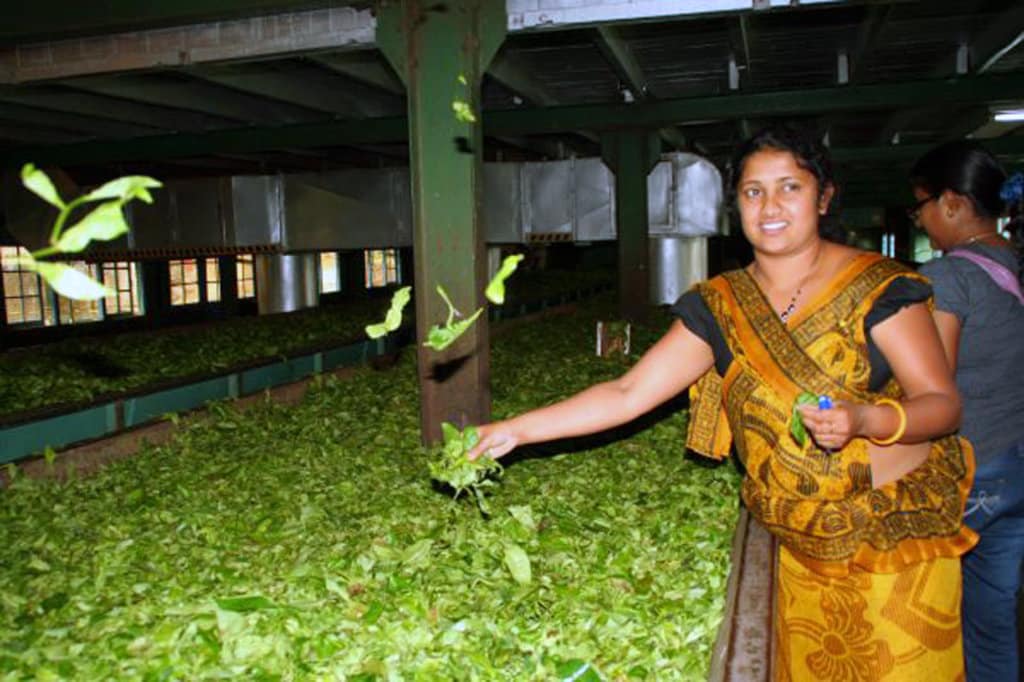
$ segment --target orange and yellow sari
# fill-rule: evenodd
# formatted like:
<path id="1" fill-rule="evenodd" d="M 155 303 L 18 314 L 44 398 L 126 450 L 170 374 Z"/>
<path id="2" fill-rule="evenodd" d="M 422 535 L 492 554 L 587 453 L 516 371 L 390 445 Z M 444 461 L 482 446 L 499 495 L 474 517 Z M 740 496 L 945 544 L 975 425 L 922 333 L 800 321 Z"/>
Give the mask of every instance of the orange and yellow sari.
<path id="1" fill-rule="evenodd" d="M 746 473 L 741 494 L 750 513 L 780 541 L 775 601 L 773 677 L 780 680 L 954 680 L 963 678 L 960 624 L 960 556 L 976 543 L 976 535 L 960 523 L 973 472 L 973 459 L 968 443 L 952 436 L 934 441 L 927 461 L 909 474 L 877 489 L 873 488 L 867 442 L 857 437 L 839 452 L 826 453 L 811 444 L 802 448 L 788 433 L 793 400 L 803 391 L 848 401 L 873 402 L 884 396 L 899 398 L 901 391 L 894 378 L 876 395 L 868 390 L 870 368 L 863 321 L 874 303 L 896 277 L 920 277 L 900 264 L 873 254 L 862 254 L 835 276 L 829 286 L 784 325 L 747 272 L 734 270 L 697 286 L 720 328 L 734 359 L 722 378 L 712 369 L 691 390 L 690 448 L 711 457 L 724 458 L 733 444 Z"/>

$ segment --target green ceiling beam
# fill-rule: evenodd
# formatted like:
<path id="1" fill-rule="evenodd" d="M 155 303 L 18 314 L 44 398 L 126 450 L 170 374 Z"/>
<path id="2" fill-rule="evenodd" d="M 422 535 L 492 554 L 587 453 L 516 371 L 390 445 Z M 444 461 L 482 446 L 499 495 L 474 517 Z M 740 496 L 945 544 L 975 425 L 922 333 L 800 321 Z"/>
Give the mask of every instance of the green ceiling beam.
<path id="1" fill-rule="evenodd" d="M 776 117 L 919 106 L 948 106 L 956 104 L 997 102 L 1024 96 L 1024 73 L 1009 73 L 915 82 L 831 87 L 792 91 L 736 94 L 606 105 L 588 105 L 485 112 L 483 119 L 484 133 L 491 136 L 562 133 L 580 130 L 605 131 L 629 129 L 651 130 L 695 120 Z M 205 133 L 142 137 L 122 142 L 105 141 L 14 149 L 0 157 L 7 166 L 27 160 L 66 165 L 182 157 L 225 152 L 252 152 L 277 149 L 400 142 L 406 139 L 408 126 L 403 116 L 373 119 L 337 121 L 279 126 L 258 126 Z"/>
<path id="2" fill-rule="evenodd" d="M 614 26 L 598 26 L 596 30 L 596 43 L 606 60 L 618 76 L 622 84 L 626 86 L 635 100 L 652 100 L 657 98 L 651 91 L 646 77 L 629 44 Z M 673 151 L 687 148 L 685 136 L 676 128 L 669 126 L 659 131 L 663 140 Z"/>
<path id="3" fill-rule="evenodd" d="M 213 21 L 271 13 L 299 11 L 322 8 L 339 4 L 330 0 L 175 0 L 171 2 L 141 2 L 137 0 L 95 0 L 89 3 L 78 0 L 64 0 L 47 2 L 20 2 L 12 1 L 0 3 L 0 45 L 77 36 Z"/>
<path id="4" fill-rule="evenodd" d="M 838 166 L 857 163 L 886 164 L 904 164 L 908 166 L 922 156 L 935 145 L 889 145 L 857 147 L 831 150 L 832 159 Z M 1017 135 L 981 140 L 977 140 L 994 155 L 1005 161 L 1019 161 L 1024 159 L 1024 135 Z"/>
<path id="5" fill-rule="evenodd" d="M 403 116 L 385 118 L 313 124 L 299 124 L 270 128 L 254 126 L 194 134 L 171 134 L 137 138 L 125 141 L 97 141 L 64 145 L 25 147 L 1 156 L 3 165 L 10 166 L 32 161 L 39 164 L 72 166 L 132 161 L 150 161 L 201 156 L 226 153 L 248 153 L 274 150 L 390 143 L 405 139 L 408 128 L 407 119 Z"/>
<path id="6" fill-rule="evenodd" d="M 843 86 L 800 90 L 736 94 L 638 102 L 627 104 L 569 106 L 549 109 L 485 112 L 485 130 L 513 134 L 538 134 L 585 128 L 604 130 L 631 128 L 649 129 L 698 120 L 807 115 L 846 111 L 899 109 L 911 106 L 1000 101 L 1024 96 L 1024 72 L 901 83 Z"/>

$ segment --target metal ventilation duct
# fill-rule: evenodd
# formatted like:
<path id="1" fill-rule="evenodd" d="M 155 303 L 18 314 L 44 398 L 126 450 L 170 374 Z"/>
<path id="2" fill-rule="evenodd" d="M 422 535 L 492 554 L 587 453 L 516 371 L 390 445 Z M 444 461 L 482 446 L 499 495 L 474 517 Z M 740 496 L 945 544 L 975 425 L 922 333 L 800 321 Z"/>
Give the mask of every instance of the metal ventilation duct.
<path id="1" fill-rule="evenodd" d="M 707 279 L 708 273 L 708 237 L 687 237 L 675 235 L 660 235 L 649 238 L 650 302 L 657 305 L 675 303 L 678 298 L 695 283 Z"/>
<path id="2" fill-rule="evenodd" d="M 290 176 L 243 176 L 171 182 L 156 192 L 152 206 L 133 201 L 127 208 L 132 231 L 117 241 L 93 245 L 87 256 L 94 260 L 187 257 L 239 252 L 276 253 L 411 246 L 413 230 L 410 181 L 408 168 L 388 168 Z M 483 216 L 488 244 L 546 241 L 598 241 L 616 239 L 614 177 L 598 158 L 534 163 L 485 164 L 483 170 Z M 648 177 L 650 234 L 688 236 L 715 234 L 718 228 L 722 199 L 721 178 L 709 161 L 690 154 L 667 154 Z M 29 249 L 43 246 L 48 238 L 52 211 L 20 187 L 4 193 L 10 233 Z"/>
<path id="3" fill-rule="evenodd" d="M 614 177 L 600 159 L 572 159 L 564 161 L 514 164 L 485 164 L 483 204 L 488 243 L 522 243 L 534 241 L 606 241 L 616 239 Z M 699 236 L 717 233 L 721 216 L 723 192 L 720 173 L 712 163 L 696 155 L 685 153 L 664 155 L 648 177 L 649 231 L 653 235 Z"/>
<path id="4" fill-rule="evenodd" d="M 301 254 L 260 254 L 255 257 L 255 273 L 258 311 L 259 315 L 290 312 L 306 308 L 317 307 L 319 298 L 316 255 L 310 252 Z"/>

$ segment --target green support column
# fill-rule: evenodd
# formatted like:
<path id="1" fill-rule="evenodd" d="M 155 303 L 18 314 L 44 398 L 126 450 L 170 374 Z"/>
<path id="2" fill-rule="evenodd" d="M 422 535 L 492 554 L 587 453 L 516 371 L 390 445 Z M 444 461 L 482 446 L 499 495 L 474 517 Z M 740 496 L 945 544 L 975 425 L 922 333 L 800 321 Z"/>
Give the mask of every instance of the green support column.
<path id="1" fill-rule="evenodd" d="M 482 314 L 469 332 L 440 354 L 422 345 L 431 324 L 443 323 L 449 310 L 434 290 L 439 283 L 445 287 L 458 311 L 466 315 L 487 304 L 483 296 L 487 272 L 481 207 L 482 141 L 479 100 L 480 81 L 507 30 L 505 3 L 488 0 L 381 0 L 378 7 L 377 43 L 407 87 L 410 155 L 414 223 L 413 254 L 422 437 L 427 444 L 441 439 L 440 423 L 447 420 L 460 426 L 487 421 L 490 415 L 488 315 Z M 465 103 L 478 122 L 459 121 L 452 107 L 456 101 Z"/>
<path id="2" fill-rule="evenodd" d="M 623 131 L 602 135 L 602 158 L 615 176 L 616 226 L 617 230 L 620 314 L 626 319 L 642 320 L 648 310 L 650 298 L 648 230 L 649 232 L 647 178 L 660 156 L 660 140 L 657 134 L 649 131 Z"/>

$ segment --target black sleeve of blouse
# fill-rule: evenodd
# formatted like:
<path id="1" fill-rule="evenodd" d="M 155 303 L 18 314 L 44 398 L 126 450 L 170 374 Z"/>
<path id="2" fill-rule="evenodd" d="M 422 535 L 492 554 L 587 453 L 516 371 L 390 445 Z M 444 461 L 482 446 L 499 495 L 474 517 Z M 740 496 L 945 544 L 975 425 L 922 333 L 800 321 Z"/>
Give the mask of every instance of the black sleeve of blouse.
<path id="1" fill-rule="evenodd" d="M 868 357 L 870 367 L 869 390 L 880 391 L 892 375 L 892 371 L 886 359 L 872 339 L 870 333 L 872 327 L 884 321 L 906 306 L 926 301 L 932 294 L 932 288 L 930 284 L 912 278 L 900 277 L 893 280 L 886 289 L 876 300 L 864 320 L 864 330 L 867 341 Z"/>
<path id="2" fill-rule="evenodd" d="M 711 346 L 714 355 L 716 370 L 723 377 L 733 358 L 718 324 L 699 291 L 695 289 L 691 289 L 682 295 L 674 305 L 670 307 L 670 312 L 681 320 L 688 329 Z"/>
<path id="3" fill-rule="evenodd" d="M 907 306 L 926 301 L 932 294 L 932 288 L 930 284 L 918 280 L 905 277 L 898 277 L 892 281 L 886 289 L 877 299 L 865 318 L 865 332 L 869 332 L 872 327 L 884 321 Z"/>

